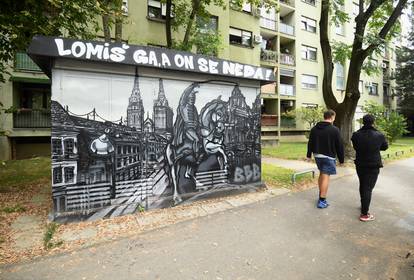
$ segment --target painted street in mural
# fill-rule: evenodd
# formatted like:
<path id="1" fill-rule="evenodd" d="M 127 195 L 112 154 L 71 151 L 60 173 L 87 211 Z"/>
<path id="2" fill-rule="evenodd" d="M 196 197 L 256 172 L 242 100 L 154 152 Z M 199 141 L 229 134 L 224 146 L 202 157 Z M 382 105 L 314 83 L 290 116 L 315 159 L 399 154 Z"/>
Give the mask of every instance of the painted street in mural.
<path id="1" fill-rule="evenodd" d="M 211 81 L 195 82 L 139 77 L 136 73 L 135 77 L 116 75 L 97 75 L 66 71 L 55 71 L 54 78 L 59 86 L 54 88 L 52 96 L 52 161 L 54 210 L 57 215 L 80 214 L 82 219 L 95 219 L 132 213 L 139 207 L 158 208 L 176 205 L 203 192 L 228 188 L 239 188 L 242 184 L 261 183 L 260 162 L 260 98 L 256 88 L 242 87 L 234 83 Z"/>

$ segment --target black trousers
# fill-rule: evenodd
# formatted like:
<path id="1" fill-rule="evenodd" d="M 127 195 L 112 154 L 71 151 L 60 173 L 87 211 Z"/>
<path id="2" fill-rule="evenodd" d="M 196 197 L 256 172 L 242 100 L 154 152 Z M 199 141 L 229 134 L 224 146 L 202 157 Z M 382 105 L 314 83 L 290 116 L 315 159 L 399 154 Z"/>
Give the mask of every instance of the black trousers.
<path id="1" fill-rule="evenodd" d="M 361 200 L 361 214 L 363 215 L 367 215 L 368 213 L 372 195 L 373 188 L 375 187 L 379 173 L 379 168 L 373 168 L 357 167 L 356 170 L 357 170 L 357 174 L 359 178 L 360 186 L 359 188 Z"/>

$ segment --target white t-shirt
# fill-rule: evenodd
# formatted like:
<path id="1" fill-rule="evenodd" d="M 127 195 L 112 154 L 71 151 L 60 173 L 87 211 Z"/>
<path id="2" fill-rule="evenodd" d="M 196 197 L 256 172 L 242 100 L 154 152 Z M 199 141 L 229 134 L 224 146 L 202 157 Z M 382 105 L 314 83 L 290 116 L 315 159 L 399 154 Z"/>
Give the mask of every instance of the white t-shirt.
<path id="1" fill-rule="evenodd" d="M 321 154 L 313 153 L 314 157 L 317 158 L 327 158 L 332 160 L 336 160 L 336 158 L 334 158 Z"/>

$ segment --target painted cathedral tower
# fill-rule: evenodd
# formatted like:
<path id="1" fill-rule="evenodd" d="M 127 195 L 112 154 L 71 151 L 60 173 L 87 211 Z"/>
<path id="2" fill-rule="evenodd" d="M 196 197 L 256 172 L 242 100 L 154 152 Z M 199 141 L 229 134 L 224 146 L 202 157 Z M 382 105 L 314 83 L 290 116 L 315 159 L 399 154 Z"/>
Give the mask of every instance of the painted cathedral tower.
<path id="1" fill-rule="evenodd" d="M 155 133 L 173 133 L 173 109 L 169 106 L 167 98 L 166 98 L 162 79 L 159 79 L 159 89 L 158 96 L 156 100 L 154 100 L 153 113 Z"/>
<path id="2" fill-rule="evenodd" d="M 144 123 L 144 109 L 143 102 L 141 97 L 141 93 L 139 87 L 139 80 L 138 75 L 136 75 L 134 81 L 134 86 L 130 97 L 129 98 L 129 102 L 127 110 L 127 126 L 136 128 L 137 131 L 143 131 Z"/>

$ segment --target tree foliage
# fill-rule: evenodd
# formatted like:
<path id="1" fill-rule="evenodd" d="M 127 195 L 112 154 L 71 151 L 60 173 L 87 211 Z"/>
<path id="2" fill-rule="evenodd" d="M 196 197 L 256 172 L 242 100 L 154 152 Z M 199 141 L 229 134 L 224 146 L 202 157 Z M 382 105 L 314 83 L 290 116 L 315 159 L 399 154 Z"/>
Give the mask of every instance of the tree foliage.
<path id="1" fill-rule="evenodd" d="M 296 109 L 296 114 L 298 118 L 305 122 L 309 125 L 309 128 L 311 128 L 317 124 L 318 122 L 323 120 L 323 114 L 325 109 L 323 107 L 317 106 L 319 107 L 304 107 Z"/>
<path id="2" fill-rule="evenodd" d="M 122 0 L 98 0 L 101 8 L 102 20 L 102 28 L 104 33 L 104 37 L 106 42 L 110 42 L 112 38 L 111 31 L 112 27 L 115 26 L 115 32 L 114 37 L 116 42 L 122 42 L 122 30 L 123 24 L 125 20 Z"/>
<path id="3" fill-rule="evenodd" d="M 400 26 L 397 20 L 406 6 L 408 0 L 389 1 L 387 0 L 358 0 L 358 12 L 354 15 L 347 15 L 343 10 L 344 0 L 321 0 L 321 15 L 319 24 L 320 30 L 320 40 L 323 60 L 324 72 L 322 88 L 323 90 L 323 96 L 327 107 L 336 111 L 337 114 L 335 124 L 340 128 L 342 136 L 347 148 L 348 156 L 352 150 L 350 140 L 352 133 L 352 126 L 353 120 L 360 95 L 359 88 L 359 83 L 361 72 L 365 71 L 371 75 L 375 74 L 379 71 L 378 66 L 373 64 L 369 58 L 373 58 L 375 54 L 381 53 L 382 49 L 396 36 L 400 30 Z M 335 95 L 332 88 L 332 79 L 334 68 L 333 62 L 344 62 L 349 60 L 348 75 L 347 74 L 345 94 L 343 100 L 338 100 Z M 330 30 L 334 24 L 344 24 L 352 21 L 355 25 L 355 29 L 353 41 L 351 45 L 335 42 L 331 45 L 329 36 Z"/>
<path id="4" fill-rule="evenodd" d="M 181 50 L 190 51 L 195 47 L 198 53 L 210 55 L 216 55 L 220 47 L 222 40 L 220 33 L 216 30 L 205 31 L 200 23 L 206 22 L 210 19 L 211 15 L 208 8 L 215 7 L 227 10 L 229 1 L 221 0 L 162 0 L 162 3 L 166 5 L 166 35 L 167 47 Z M 277 0 L 231 0 L 231 6 L 236 9 L 241 8 L 246 1 L 254 6 L 261 6 L 268 8 L 277 6 Z"/>
<path id="5" fill-rule="evenodd" d="M 399 105 L 399 109 L 402 114 L 409 120 L 410 124 L 410 130 L 414 133 L 414 4 L 412 4 L 411 9 L 411 29 L 407 37 L 409 44 L 408 46 L 403 46 L 399 49 L 397 53 L 397 57 L 398 63 L 395 76 L 397 85 L 397 93 L 400 99 Z"/>
<path id="6" fill-rule="evenodd" d="M 376 128 L 382 132 L 386 137 L 389 143 L 394 142 L 398 138 L 407 133 L 407 122 L 406 118 L 402 115 L 394 111 L 390 112 L 382 105 L 374 102 L 366 102 L 362 109 L 366 113 L 372 114 L 376 118 L 375 124 Z"/>
<path id="7" fill-rule="evenodd" d="M 16 51 L 25 50 L 28 46 L 34 35 L 62 36 L 76 38 L 93 38 L 98 30 L 98 26 L 95 15 L 100 14 L 101 8 L 96 0 L 73 0 L 69 1 L 61 0 L 1 0 L 0 5 L 0 82 L 5 82 L 5 77 L 4 75 L 7 68 L 7 64 L 14 59 Z"/>

